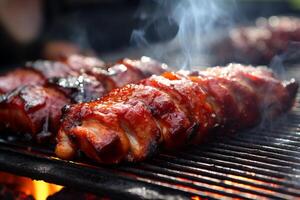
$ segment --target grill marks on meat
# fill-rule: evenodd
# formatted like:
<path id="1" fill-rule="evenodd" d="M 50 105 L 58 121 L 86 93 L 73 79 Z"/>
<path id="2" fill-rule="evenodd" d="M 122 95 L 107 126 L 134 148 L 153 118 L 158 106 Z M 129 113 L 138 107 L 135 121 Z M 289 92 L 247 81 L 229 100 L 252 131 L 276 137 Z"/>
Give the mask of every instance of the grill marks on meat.
<path id="1" fill-rule="evenodd" d="M 255 126 L 264 117 L 273 118 L 286 111 L 292 106 L 298 86 L 294 79 L 287 82 L 279 81 L 271 71 L 264 68 L 258 68 L 233 64 L 226 67 L 216 67 L 195 73 L 181 72 L 175 73 L 167 72 L 159 76 L 153 76 L 136 84 L 130 84 L 112 91 L 100 100 L 73 105 L 66 110 L 57 138 L 56 154 L 61 158 L 72 159 L 78 150 L 83 151 L 90 158 L 101 163 L 117 163 L 123 161 L 138 161 L 143 160 L 158 151 L 159 147 L 170 149 L 175 149 L 192 143 L 199 144 L 213 133 L 233 132 L 242 129 Z"/>
<path id="2" fill-rule="evenodd" d="M 163 71 L 164 65 L 150 59 L 143 58 L 139 61 L 126 59 L 119 61 L 117 65 L 112 65 L 105 70 L 105 67 L 100 68 L 93 66 L 95 62 L 90 61 L 83 69 L 80 73 L 64 77 L 67 74 L 62 73 L 62 77 L 56 77 L 59 73 L 59 67 L 54 67 L 51 72 L 51 65 L 44 62 L 42 64 L 34 63 L 41 69 L 48 69 L 42 72 L 49 75 L 47 81 L 42 85 L 28 85 L 20 87 L 6 94 L 1 96 L 0 103 L 0 121 L 2 125 L 16 132 L 25 133 L 29 133 L 33 138 L 39 142 L 46 141 L 54 137 L 59 125 L 61 116 L 61 109 L 66 105 L 81 102 L 86 102 L 100 98 L 107 92 L 116 87 L 125 84 L 139 81 L 147 76 L 148 72 L 144 73 L 144 69 L 143 65 L 152 65 L 154 72 L 158 72 Z M 79 69 L 79 65 L 84 65 L 79 58 L 70 64 L 74 68 Z M 122 71 L 115 70 L 122 64 Z M 130 65 L 124 62 L 135 63 Z M 63 61 L 67 63 L 72 61 Z M 65 66 L 63 63 L 59 65 Z"/>

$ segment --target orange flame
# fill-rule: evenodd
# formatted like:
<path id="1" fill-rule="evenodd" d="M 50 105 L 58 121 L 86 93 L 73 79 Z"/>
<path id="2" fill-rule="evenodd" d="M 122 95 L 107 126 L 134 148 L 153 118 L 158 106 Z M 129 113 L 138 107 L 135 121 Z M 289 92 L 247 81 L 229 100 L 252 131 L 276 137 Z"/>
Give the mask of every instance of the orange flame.
<path id="1" fill-rule="evenodd" d="M 3 184 L 11 187 L 17 191 L 23 192 L 27 195 L 32 195 L 35 199 L 36 200 L 46 200 L 48 196 L 53 194 L 57 192 L 62 189 L 63 186 L 52 184 L 42 181 L 33 180 L 29 178 L 18 176 L 13 175 L 8 173 L 0 172 L 0 184 Z"/>
<path id="2" fill-rule="evenodd" d="M 48 196 L 53 194 L 57 192 L 62 189 L 63 186 L 52 184 L 42 181 L 38 181 L 34 180 L 33 182 L 32 180 L 33 186 L 33 194 L 32 194 L 35 198 L 37 200 L 46 200 Z"/>

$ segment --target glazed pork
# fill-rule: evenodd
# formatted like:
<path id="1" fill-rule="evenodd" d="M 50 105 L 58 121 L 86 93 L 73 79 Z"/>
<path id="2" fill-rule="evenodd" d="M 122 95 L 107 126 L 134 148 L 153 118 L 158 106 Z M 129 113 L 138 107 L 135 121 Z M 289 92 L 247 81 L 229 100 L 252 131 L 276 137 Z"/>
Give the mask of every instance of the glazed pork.
<path id="1" fill-rule="evenodd" d="M 236 28 L 230 31 L 230 34 L 222 40 L 217 42 L 213 47 L 213 51 L 217 58 L 219 64 L 223 64 L 231 62 L 239 62 L 253 64 L 269 64 L 274 56 L 282 54 L 287 52 L 289 44 L 298 43 L 299 47 L 300 37 L 300 19 L 295 17 L 279 17 L 273 16 L 269 18 L 262 18 L 258 19 L 255 26 L 244 26 Z"/>
<path id="2" fill-rule="evenodd" d="M 297 82 L 293 79 L 286 81 L 279 80 L 271 70 L 261 67 L 244 66 L 237 64 L 232 64 L 226 67 L 216 67 L 196 72 L 167 72 L 159 76 L 155 75 L 136 84 L 129 84 L 121 88 L 115 89 L 99 100 L 72 105 L 64 110 L 63 120 L 57 138 L 56 155 L 63 159 L 72 159 L 80 151 L 84 152 L 89 158 L 100 163 L 112 164 L 123 161 L 134 162 L 143 160 L 157 152 L 161 148 L 173 150 L 191 144 L 199 144 L 212 135 L 228 133 L 243 129 L 252 127 L 259 123 L 263 118 L 272 119 L 289 110 L 293 104 L 298 86 Z"/>
<path id="3" fill-rule="evenodd" d="M 142 57 L 141 59 L 137 60 L 124 59 L 104 70 L 103 68 L 91 68 L 78 75 L 63 77 L 55 77 L 47 79 L 47 82 L 42 85 L 30 85 L 21 86 L 11 92 L 1 96 L 0 101 L 0 121 L 2 125 L 14 132 L 21 133 L 26 133 L 38 142 L 48 141 L 53 139 L 58 129 L 61 116 L 61 109 L 66 105 L 81 102 L 86 102 L 97 99 L 101 97 L 112 89 L 130 83 L 134 83 L 153 74 L 160 74 L 165 70 L 166 66 L 146 57 Z"/>
<path id="4" fill-rule="evenodd" d="M 75 55 L 63 58 L 59 61 L 52 61 L 40 60 L 33 62 L 27 62 L 25 67 L 16 69 L 8 72 L 0 76 L 0 94 L 4 94 L 13 90 L 20 86 L 29 85 L 42 85 L 46 83 L 48 78 L 59 77 L 64 77 L 72 75 L 79 75 L 84 71 L 91 70 L 96 67 L 97 68 L 104 68 L 104 63 L 100 60 L 94 57 L 86 57 L 78 55 Z"/>

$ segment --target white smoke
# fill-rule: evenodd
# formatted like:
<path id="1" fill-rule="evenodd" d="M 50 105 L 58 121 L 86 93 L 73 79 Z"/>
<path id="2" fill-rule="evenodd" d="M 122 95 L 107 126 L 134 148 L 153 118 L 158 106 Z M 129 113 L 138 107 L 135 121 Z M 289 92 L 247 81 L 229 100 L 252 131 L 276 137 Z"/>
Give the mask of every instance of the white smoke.
<path id="1" fill-rule="evenodd" d="M 286 80 L 290 78 L 292 77 L 288 77 L 286 72 L 285 67 L 287 65 L 299 65 L 300 63 L 300 42 L 294 41 L 290 41 L 288 47 L 282 54 L 276 55 L 273 57 L 269 65 L 269 66 L 282 80 Z"/>
<path id="2" fill-rule="evenodd" d="M 139 47 L 144 47 L 146 50 L 146 55 L 155 58 L 172 65 L 185 69 L 192 65 L 209 64 L 207 60 L 209 41 L 221 34 L 226 34 L 227 30 L 232 27 L 233 21 L 233 14 L 236 9 L 235 2 L 230 0 L 226 1 L 216 0 L 166 0 L 162 1 L 153 1 L 155 6 L 149 8 L 146 4 L 142 4 L 138 14 L 144 25 L 133 31 L 131 41 Z M 158 39 L 164 39 L 169 41 L 161 43 L 154 44 L 153 39 L 149 33 L 151 30 Z"/>

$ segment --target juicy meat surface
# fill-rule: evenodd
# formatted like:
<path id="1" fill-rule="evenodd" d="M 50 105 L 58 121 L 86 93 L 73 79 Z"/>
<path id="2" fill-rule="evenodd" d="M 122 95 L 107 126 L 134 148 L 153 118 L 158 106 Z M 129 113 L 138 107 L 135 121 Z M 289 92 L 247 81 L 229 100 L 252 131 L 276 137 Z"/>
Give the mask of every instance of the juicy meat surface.
<path id="1" fill-rule="evenodd" d="M 44 77 L 40 74 L 32 70 L 24 68 L 19 68 L 21 69 L 16 69 L 5 74 L 1 76 L 0 77 L 0 94 L 4 94 L 13 90 L 18 87 L 22 85 L 27 85 L 32 83 L 34 84 L 41 85 L 45 83 L 45 81 Z"/>
<path id="2" fill-rule="evenodd" d="M 2 97 L 0 104 L 0 120 L 5 126 L 10 128 L 15 132 L 29 133 L 38 140 L 42 140 L 44 136 L 45 137 L 52 137 L 51 133 L 57 131 L 61 115 L 61 108 L 67 104 L 71 103 L 69 98 L 68 98 L 62 93 L 54 88 L 48 87 L 28 85 L 18 88 L 8 95 Z"/>
<path id="3" fill-rule="evenodd" d="M 108 64 L 105 69 L 101 68 L 94 68 L 85 72 L 92 76 L 96 77 L 97 80 L 103 83 L 105 88 L 109 91 L 114 88 L 124 86 L 125 84 L 137 82 L 154 74 L 158 75 L 163 73 L 167 69 L 167 65 L 156 61 L 148 57 L 143 56 L 139 59 L 134 60 L 126 58 L 120 60 L 113 64 Z"/>
<path id="4" fill-rule="evenodd" d="M 152 76 L 136 84 L 129 84 L 121 88 L 114 89 L 110 93 L 99 100 L 86 103 L 75 104 L 66 109 L 63 118 L 57 137 L 56 155 L 64 159 L 72 159 L 79 149 L 92 159 L 101 163 L 117 163 L 123 161 L 141 161 L 157 152 L 159 148 L 176 149 L 189 144 L 199 144 L 211 135 L 217 133 L 232 132 L 254 126 L 264 118 L 272 119 L 285 112 L 292 106 L 298 87 L 294 79 L 287 81 L 281 81 L 269 69 L 258 67 L 244 66 L 237 64 L 232 64 L 226 67 L 216 67 L 197 72 L 167 72 L 159 76 Z"/>
<path id="5" fill-rule="evenodd" d="M 85 71 L 86 73 L 81 72 L 79 75 L 75 75 L 63 77 L 52 77 L 51 75 L 43 85 L 36 84 L 36 85 L 29 84 L 24 86 L 17 87 L 16 89 L 1 96 L 0 103 L 0 125 L 19 133 L 27 133 L 31 135 L 33 139 L 39 142 L 47 141 L 46 138 L 53 138 L 57 132 L 60 123 L 61 113 L 61 109 L 66 105 L 82 102 L 86 102 L 98 99 L 115 87 L 130 83 L 136 82 L 148 76 L 150 72 L 144 73 L 144 68 L 141 66 L 150 62 L 156 65 L 152 64 L 153 72 L 159 72 L 164 71 L 164 65 L 152 60 L 149 58 L 145 61 L 144 61 L 126 59 L 127 62 L 135 62 L 135 65 L 127 67 L 126 68 L 125 63 L 122 71 L 116 71 L 115 68 L 121 64 L 112 65 L 105 70 L 102 68 L 92 68 L 92 67 Z M 48 73 L 56 74 L 54 67 L 54 71 Z M 90 66 L 94 65 L 92 61 Z M 110 72 L 114 70 L 114 74 Z"/>
<path id="6" fill-rule="evenodd" d="M 54 61 L 40 60 L 32 62 L 27 62 L 25 67 L 16 69 L 8 72 L 0 76 L 0 94 L 4 94 L 13 90 L 20 86 L 29 85 L 42 85 L 46 83 L 49 78 L 59 77 L 76 76 L 80 75 L 83 71 L 90 70 L 96 67 L 103 67 L 103 62 L 96 58 L 90 57 L 86 57 L 78 55 L 73 55 L 68 57 L 63 58 L 59 61 Z"/>

